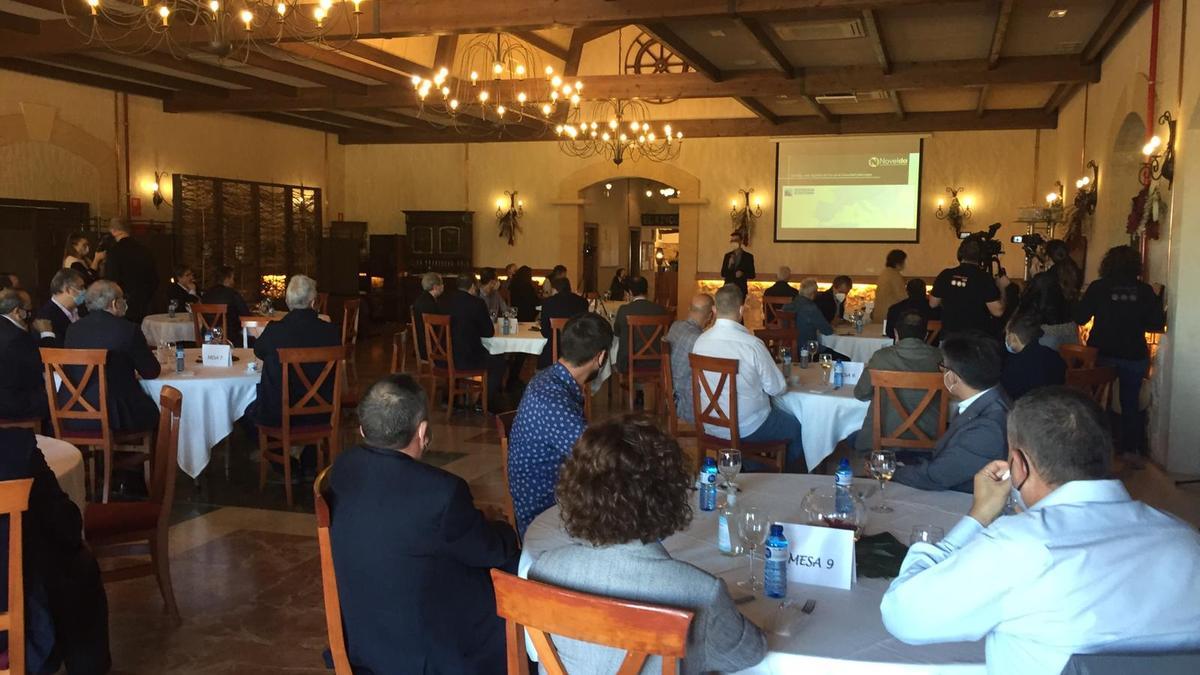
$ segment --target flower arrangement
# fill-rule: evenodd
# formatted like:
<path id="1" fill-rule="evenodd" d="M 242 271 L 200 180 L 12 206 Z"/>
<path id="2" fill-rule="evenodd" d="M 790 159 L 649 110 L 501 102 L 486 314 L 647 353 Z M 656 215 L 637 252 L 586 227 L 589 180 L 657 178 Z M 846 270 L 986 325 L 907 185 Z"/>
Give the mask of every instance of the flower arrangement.
<path id="1" fill-rule="evenodd" d="M 1151 240 L 1159 239 L 1161 231 L 1161 221 L 1165 204 L 1157 187 L 1144 186 L 1131 200 L 1131 210 L 1127 218 L 1126 229 L 1131 238 L 1138 238 L 1145 237 Z"/>

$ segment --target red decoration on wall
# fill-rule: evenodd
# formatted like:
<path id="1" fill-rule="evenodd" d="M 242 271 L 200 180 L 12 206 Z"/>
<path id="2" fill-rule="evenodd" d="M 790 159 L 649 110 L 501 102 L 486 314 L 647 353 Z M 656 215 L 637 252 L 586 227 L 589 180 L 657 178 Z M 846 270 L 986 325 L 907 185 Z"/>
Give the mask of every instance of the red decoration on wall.
<path id="1" fill-rule="evenodd" d="M 139 217 L 142 215 L 141 206 L 141 201 L 140 197 L 129 197 L 129 217 Z"/>

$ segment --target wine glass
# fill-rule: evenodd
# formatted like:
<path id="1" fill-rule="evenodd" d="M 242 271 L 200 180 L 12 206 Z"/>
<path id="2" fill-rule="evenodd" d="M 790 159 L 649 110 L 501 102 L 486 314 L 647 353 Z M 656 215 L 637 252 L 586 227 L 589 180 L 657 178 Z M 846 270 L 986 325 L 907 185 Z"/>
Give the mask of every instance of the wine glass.
<path id="1" fill-rule="evenodd" d="M 828 384 L 830 381 L 830 376 L 833 365 L 833 359 L 832 354 L 826 353 L 819 354 L 819 364 L 823 371 L 823 383 Z"/>
<path id="2" fill-rule="evenodd" d="M 762 590 L 763 585 L 756 575 L 755 551 L 764 544 L 769 527 L 769 518 L 763 510 L 755 507 L 749 507 L 744 510 L 738 520 L 739 534 L 749 557 L 750 565 L 750 574 L 748 579 L 738 583 L 739 587 L 755 592 Z"/>
<path id="3" fill-rule="evenodd" d="M 718 466 L 720 474 L 724 477 L 727 491 L 732 492 L 737 492 L 737 488 L 734 481 L 741 469 L 742 461 L 740 450 L 733 448 L 721 449 L 718 454 Z"/>
<path id="4" fill-rule="evenodd" d="M 916 543 L 920 543 L 935 544 L 945 537 L 945 533 L 943 528 L 930 525 L 918 525 L 913 527 L 909 540 L 909 545 L 911 546 Z"/>
<path id="5" fill-rule="evenodd" d="M 880 481 L 880 502 L 870 510 L 879 513 L 890 513 L 894 510 L 886 504 L 885 484 L 892 479 L 896 466 L 895 453 L 887 449 L 870 453 L 868 464 L 872 476 Z"/>

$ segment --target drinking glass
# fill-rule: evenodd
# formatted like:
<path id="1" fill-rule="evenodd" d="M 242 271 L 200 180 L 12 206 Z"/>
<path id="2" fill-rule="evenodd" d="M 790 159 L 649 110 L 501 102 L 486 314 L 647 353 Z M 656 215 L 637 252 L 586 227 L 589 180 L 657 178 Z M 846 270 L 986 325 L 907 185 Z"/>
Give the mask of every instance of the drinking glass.
<path id="1" fill-rule="evenodd" d="M 885 484 L 892 479 L 896 466 L 896 460 L 894 452 L 887 450 L 870 453 L 868 462 L 871 475 L 880 482 L 880 502 L 870 510 L 879 513 L 890 513 L 894 510 L 886 504 Z"/>
<path id="2" fill-rule="evenodd" d="M 806 345 L 812 359 L 817 360 L 821 347 L 820 341 L 815 340 L 809 340 Z"/>
<path id="3" fill-rule="evenodd" d="M 212 343 L 217 345 L 224 344 L 224 337 L 221 328 L 214 326 L 212 329 Z"/>
<path id="4" fill-rule="evenodd" d="M 930 525 L 918 525 L 913 527 L 909 540 L 909 545 L 911 546 L 916 543 L 922 543 L 935 544 L 941 540 L 945 535 L 943 528 Z"/>
<path id="5" fill-rule="evenodd" d="M 738 521 L 739 534 L 749 557 L 750 565 L 750 572 L 749 579 L 739 582 L 739 587 L 755 592 L 762 590 L 763 585 L 756 575 L 755 551 L 764 544 L 769 528 L 769 519 L 766 513 L 757 507 L 749 507 L 743 511 Z"/>
<path id="6" fill-rule="evenodd" d="M 826 353 L 819 354 L 819 364 L 823 371 L 823 383 L 829 384 L 833 363 L 832 354 Z"/>
<path id="7" fill-rule="evenodd" d="M 737 492 L 737 488 L 734 481 L 741 469 L 742 461 L 740 450 L 732 448 L 727 449 L 721 449 L 718 454 L 718 466 L 720 474 L 724 477 L 727 491 L 731 492 Z"/>

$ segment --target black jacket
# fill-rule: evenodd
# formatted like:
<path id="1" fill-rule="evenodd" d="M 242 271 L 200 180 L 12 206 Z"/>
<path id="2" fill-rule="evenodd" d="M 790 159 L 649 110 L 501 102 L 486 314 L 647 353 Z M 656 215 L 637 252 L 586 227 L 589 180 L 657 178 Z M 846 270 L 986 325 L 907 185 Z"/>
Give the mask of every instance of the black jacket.
<path id="1" fill-rule="evenodd" d="M 427 313 L 436 314 L 445 314 L 446 310 L 441 299 L 435 297 L 427 291 L 422 291 L 412 305 L 412 313 L 415 324 L 418 349 L 422 358 L 426 357 L 424 326 L 422 316 Z"/>
<path id="2" fill-rule="evenodd" d="M 128 303 L 128 309 L 125 319 L 138 324 L 148 314 L 151 301 L 158 286 L 159 280 L 153 257 L 147 248 L 131 236 L 111 245 L 105 260 L 104 278 L 114 281 L 121 287 Z"/>
<path id="3" fill-rule="evenodd" d="M 814 302 L 828 321 L 832 324 L 836 318 L 841 318 L 844 314 L 844 299 L 841 303 L 836 299 L 834 290 L 831 288 L 815 294 Z"/>
<path id="4" fill-rule="evenodd" d="M 171 283 L 167 288 L 166 294 L 168 307 L 172 299 L 176 302 L 178 311 L 186 311 L 185 306 L 189 304 L 201 303 L 200 296 L 189 292 L 177 283 Z"/>
<path id="5" fill-rule="evenodd" d="M 767 297 L 782 297 L 790 299 L 794 299 L 799 293 L 797 289 L 791 286 L 788 282 L 780 280 L 775 282 L 773 285 L 764 290 L 763 295 Z"/>
<path id="6" fill-rule="evenodd" d="M 339 454 L 330 475 L 331 539 L 349 659 L 356 673 L 501 674 L 505 672 L 504 623 L 496 614 L 490 569 L 500 567 L 514 572 L 519 554 L 516 534 L 508 524 L 488 521 L 475 507 L 467 483 L 457 476 L 393 450 L 357 446 Z"/>
<path id="7" fill-rule="evenodd" d="M 55 337 L 51 343 L 44 346 L 62 347 L 65 342 L 66 333 L 71 325 L 70 317 L 56 304 L 51 300 L 49 300 L 36 312 L 35 319 L 50 321 Z"/>
<path id="8" fill-rule="evenodd" d="M 735 264 L 733 260 L 736 249 L 725 253 L 722 264 L 722 277 L 726 284 L 732 284 L 737 286 L 743 291 L 743 299 L 748 295 L 748 280 L 756 278 L 753 254 L 743 249 L 739 261 Z M 742 271 L 742 276 L 737 276 L 738 271 Z"/>
<path id="9" fill-rule="evenodd" d="M 620 301 L 624 300 L 625 296 L 628 291 L 627 286 L 626 279 L 620 279 L 614 276 L 611 282 L 609 290 L 609 298 L 613 301 Z"/>
<path id="10" fill-rule="evenodd" d="M 537 290 L 533 284 L 514 283 L 509 286 L 510 298 L 510 306 L 516 308 L 518 321 L 528 322 L 533 321 L 537 314 L 540 303 L 540 297 Z"/>
<path id="11" fill-rule="evenodd" d="M 552 351 L 552 335 L 550 319 L 555 318 L 570 318 L 588 312 L 588 301 L 583 297 L 573 293 L 557 293 L 543 301 L 539 322 L 542 334 L 548 341 L 539 357 L 538 368 L 544 368 L 551 365 Z"/>
<path id="12" fill-rule="evenodd" d="M 1074 263 L 1061 262 L 1047 270 L 1035 275 L 1029 282 L 1020 298 L 1019 312 L 1036 312 L 1042 324 L 1055 325 L 1070 322 L 1072 318 L 1073 300 L 1078 297 L 1079 288 L 1070 289 L 1071 297 L 1064 292 L 1059 279 L 1058 265 L 1074 265 Z"/>
<path id="13" fill-rule="evenodd" d="M 106 365 L 109 415 L 110 424 L 113 430 L 126 431 L 142 431 L 155 429 L 158 419 L 158 407 L 140 386 L 137 376 L 150 379 L 160 376 L 161 367 L 155 355 L 149 347 L 139 325 L 117 317 L 106 311 L 93 311 L 69 327 L 64 346 L 69 349 L 106 349 L 108 353 Z M 99 381 L 93 377 L 84 397 L 95 406 L 99 401 Z M 67 374 L 74 380 L 82 376 L 82 369 L 72 368 Z M 59 400 L 65 402 L 69 397 L 66 388 L 59 388 Z M 85 429 L 85 424 L 72 428 Z"/>
<path id="14" fill-rule="evenodd" d="M 910 309 L 917 311 L 928 321 L 940 318 L 941 313 L 940 308 L 931 308 L 927 299 L 923 298 L 917 300 L 906 298 L 888 307 L 886 315 L 886 337 L 895 338 L 895 328 L 902 313 Z"/>
<path id="15" fill-rule="evenodd" d="M 1008 354 L 1005 363 L 1001 383 L 1011 399 L 1015 401 L 1028 392 L 1041 387 L 1064 384 L 1067 367 L 1065 362 L 1056 350 L 1034 341 L 1017 354 Z"/>
<path id="16" fill-rule="evenodd" d="M 268 323 L 254 345 L 254 354 L 263 361 L 261 378 L 257 388 L 257 397 L 248 412 L 252 412 L 251 417 L 257 424 L 276 428 L 282 424 L 282 369 L 278 354 L 279 348 L 307 348 L 341 345 L 340 327 L 321 319 L 314 309 L 290 310 L 282 319 Z M 292 426 L 328 423 L 328 416 L 308 415 L 292 419 Z M 304 386 L 291 376 L 289 399 L 294 404 L 303 394 Z M 327 398 L 332 396 L 334 382 L 331 375 L 319 391 Z M 310 379 L 317 378 L 323 368 L 315 366 L 305 366 L 305 371 Z"/>
<path id="17" fill-rule="evenodd" d="M 455 369 L 460 370 L 483 370 L 487 364 L 488 353 L 481 342 L 481 338 L 493 336 L 495 331 L 485 301 L 462 290 L 447 291 L 443 297 L 447 314 L 451 317 L 451 332 Z"/>
<path id="18" fill-rule="evenodd" d="M 1094 318 L 1094 323 L 1088 338 L 1088 345 L 1097 348 L 1101 356 L 1132 360 L 1146 359 L 1149 354 L 1144 333 L 1161 331 L 1166 323 L 1162 298 L 1146 283 L 1133 279 L 1100 278 L 1090 284 L 1074 311 L 1074 320 L 1082 326 Z"/>
<path id="19" fill-rule="evenodd" d="M 0 419 L 47 419 L 49 415 L 42 361 L 40 357 L 38 341 L 26 330 L 20 328 L 6 317 L 0 317 Z M 46 346 L 54 346 L 51 338 L 45 338 Z"/>
<path id="20" fill-rule="evenodd" d="M 242 346 L 241 318 L 252 314 L 239 292 L 232 288 L 217 284 L 203 293 L 203 304 L 227 305 L 227 336 L 235 346 Z"/>

